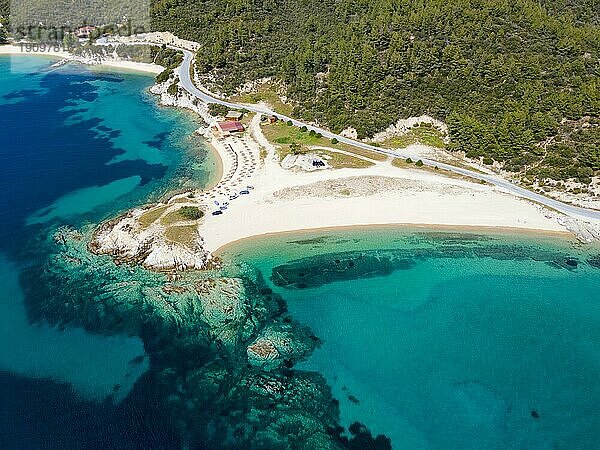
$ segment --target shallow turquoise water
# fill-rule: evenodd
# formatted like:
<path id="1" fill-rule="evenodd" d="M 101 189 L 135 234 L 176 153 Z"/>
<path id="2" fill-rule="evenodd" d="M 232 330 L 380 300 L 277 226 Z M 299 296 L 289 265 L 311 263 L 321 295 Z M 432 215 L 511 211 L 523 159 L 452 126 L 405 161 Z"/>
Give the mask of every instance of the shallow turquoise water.
<path id="1" fill-rule="evenodd" d="M 600 270 L 585 262 L 598 250 L 583 249 L 556 238 L 427 233 L 420 230 L 375 230 L 273 237 L 245 242 L 227 250 L 224 258 L 244 261 L 243 265 L 259 269 L 275 291 L 284 297 L 293 316 L 310 327 L 325 343 L 299 368 L 323 372 L 340 402 L 343 426 L 359 421 L 368 425 L 374 433 L 390 436 L 394 448 L 596 448 L 600 421 L 600 384 Z M 401 260 L 386 268 L 384 275 L 332 281 L 332 277 L 318 275 L 319 270 L 345 260 L 344 252 L 364 250 L 377 256 L 394 255 Z M 275 285 L 272 281 L 288 275 L 284 270 L 273 278 L 273 269 L 295 260 L 308 287 Z M 306 277 L 319 276 L 319 285 L 312 288 Z"/>

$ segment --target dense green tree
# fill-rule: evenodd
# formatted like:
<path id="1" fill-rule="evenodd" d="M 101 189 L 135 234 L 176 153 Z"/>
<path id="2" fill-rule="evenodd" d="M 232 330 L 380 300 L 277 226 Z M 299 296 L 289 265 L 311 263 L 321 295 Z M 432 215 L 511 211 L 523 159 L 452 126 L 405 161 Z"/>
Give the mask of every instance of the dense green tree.
<path id="1" fill-rule="evenodd" d="M 326 124 L 336 132 L 352 125 L 362 137 L 369 136 L 406 116 L 428 114 L 448 122 L 452 149 L 504 163 L 507 169 L 524 171 L 534 167 L 550 168 L 559 161 L 575 166 L 571 173 L 587 174 L 599 157 L 600 149 L 592 127 L 580 128 L 582 118 L 600 115 L 600 11 L 596 0 L 213 0 L 156 0 L 152 6 L 152 26 L 201 43 L 196 59 L 198 71 L 207 81 L 216 80 L 219 90 L 231 94 L 244 82 L 272 76 L 285 85 L 296 116 Z M 552 138 L 570 150 L 568 158 L 564 149 L 544 144 Z M 562 152 L 563 158 L 555 158 L 554 152 Z"/>

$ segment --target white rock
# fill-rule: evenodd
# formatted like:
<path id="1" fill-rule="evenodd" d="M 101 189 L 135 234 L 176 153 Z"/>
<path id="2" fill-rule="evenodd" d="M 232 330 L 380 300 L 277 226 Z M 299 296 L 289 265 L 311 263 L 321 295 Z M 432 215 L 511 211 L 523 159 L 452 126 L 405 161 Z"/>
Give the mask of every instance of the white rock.
<path id="1" fill-rule="evenodd" d="M 410 117 L 406 119 L 400 119 L 395 124 L 391 125 L 385 130 L 379 133 L 375 134 L 372 140 L 375 142 L 383 142 L 392 137 L 405 135 L 414 126 L 422 124 L 430 124 L 441 132 L 447 135 L 448 133 L 447 125 L 443 122 L 426 115 L 415 117 Z"/>
<path id="2" fill-rule="evenodd" d="M 354 128 L 350 127 L 341 131 L 340 135 L 347 138 L 356 140 L 357 138 L 358 140 L 358 133 L 356 129 Z"/>

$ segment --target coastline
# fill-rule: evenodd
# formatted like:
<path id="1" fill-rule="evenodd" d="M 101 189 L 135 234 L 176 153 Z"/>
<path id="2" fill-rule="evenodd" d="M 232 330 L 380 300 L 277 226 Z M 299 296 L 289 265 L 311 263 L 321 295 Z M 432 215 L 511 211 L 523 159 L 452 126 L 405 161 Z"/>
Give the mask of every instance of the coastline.
<path id="1" fill-rule="evenodd" d="M 142 447 L 235 445 L 261 448 L 267 439 L 272 446 L 332 449 L 344 439 L 359 446 L 389 441 L 399 447 L 426 447 L 432 443 L 454 446 L 462 433 L 480 443 L 533 442 L 565 436 L 561 442 L 578 442 L 571 430 L 588 430 L 593 442 L 594 419 L 588 413 L 600 397 L 600 389 L 593 389 L 596 347 L 598 272 L 584 253 L 593 250 L 600 260 L 600 240 L 583 247 L 564 216 L 499 188 L 422 169 L 394 167 L 391 161 L 374 161 L 373 167 L 315 170 L 284 169 L 256 115 L 246 132 L 221 140 L 174 122 L 164 128 L 178 133 L 173 142 L 193 133 L 211 155 L 206 186 L 162 193 L 160 199 L 130 200 L 118 216 L 62 227 L 31 250 L 43 264 L 13 282 L 39 290 L 31 304 L 59 323 L 58 331 L 88 325 L 96 334 L 123 333 L 140 340 L 131 357 L 123 358 L 123 365 L 134 370 L 107 386 L 109 395 L 125 397 L 136 383 L 133 394 L 119 406 L 118 423 L 135 413 L 142 418 L 124 431 L 114 426 L 116 435 L 144 437 Z M 169 93 L 157 94 L 156 106 L 171 106 L 197 117 L 198 112 L 186 106 L 180 88 L 172 106 L 163 102 Z M 168 231 L 191 229 L 196 235 L 192 245 L 177 245 Z M 119 361 L 118 347 L 112 346 L 96 376 Z M 87 416 L 72 407 L 75 426 L 86 433 Z M 202 219 L 177 216 L 185 206 L 204 212 Z M 100 79 L 104 72 L 136 69 L 92 64 Z M 184 171 L 180 178 L 198 187 L 196 172 Z M 102 424 L 110 412 L 110 401 L 99 402 Z M 20 388 L 24 406 L 38 392 Z M 43 402 L 39 409 L 58 404 L 69 419 L 69 404 Z M 58 365 L 71 355 L 73 346 L 54 357 Z M 191 166 L 203 160 L 194 153 L 184 161 Z M 560 426 L 570 415 L 576 419 L 566 431 Z M 144 75 L 132 76 L 112 77 L 146 82 Z M 228 201 L 228 206 L 219 217 L 210 214 Z M 52 357 L 53 340 L 40 345 Z M 102 441 L 110 443 L 111 431 L 100 432 Z M 153 444 L 163 432 L 173 439 Z M 80 366 L 74 353 L 71 372 Z M 86 353 L 95 361 L 104 354 Z M 144 125 L 149 115 L 137 115 Z M 153 120 L 149 132 L 159 132 Z M 133 146 L 145 139 L 128 139 Z"/>
<path id="2" fill-rule="evenodd" d="M 384 160 L 366 168 L 347 168 L 310 171 L 283 169 L 276 149 L 263 135 L 258 115 L 251 120 L 247 133 L 209 140 L 221 159 L 224 175 L 215 187 L 187 195 L 176 195 L 163 205 L 150 206 L 106 227 L 96 238 L 96 249 L 99 253 L 117 255 L 117 259 L 138 260 L 149 270 L 182 270 L 210 268 L 212 258 L 242 240 L 282 234 L 333 230 L 408 227 L 518 234 L 547 235 L 586 241 L 587 235 L 565 217 L 496 187 L 414 168 L 399 168 Z M 172 221 L 173 216 L 183 206 L 199 208 L 205 213 L 199 221 Z M 171 240 L 168 234 L 194 227 L 194 237 L 185 242 Z M 149 245 L 153 252 L 147 257 L 139 250 Z"/>
<path id="3" fill-rule="evenodd" d="M 294 238 L 304 238 L 313 234 L 328 233 L 337 233 L 345 231 L 359 232 L 391 231 L 396 230 L 404 232 L 435 232 L 450 233 L 483 234 L 491 236 L 500 236 L 554 238 L 562 240 L 566 243 L 578 243 L 576 237 L 570 232 L 566 231 L 511 227 L 460 225 L 417 223 L 389 223 L 385 224 L 352 225 L 310 228 L 265 233 L 241 238 L 223 245 L 213 252 L 214 256 L 221 257 L 248 243 L 261 241 L 266 239 L 287 237 Z"/>
<path id="4" fill-rule="evenodd" d="M 204 137 L 208 149 L 212 155 L 214 159 L 215 167 L 215 172 L 211 175 L 211 179 L 210 183 L 206 187 L 206 191 L 215 188 L 221 181 L 223 177 L 224 173 L 224 167 L 225 163 L 222 155 L 212 141 Z"/>
<path id="5" fill-rule="evenodd" d="M 130 71 L 142 72 L 157 75 L 165 69 L 159 65 L 132 61 L 104 60 L 100 64 L 88 62 L 84 58 L 80 58 L 64 51 L 55 51 L 53 50 L 41 52 L 30 52 L 22 51 L 21 47 L 17 45 L 0 45 L 0 55 L 17 56 L 28 56 L 51 57 L 70 60 L 91 66 Z"/>
<path id="6" fill-rule="evenodd" d="M 213 257 L 241 240 L 287 233 L 315 231 L 393 227 L 409 227 L 454 230 L 481 230 L 487 232 L 507 231 L 520 234 L 547 234 L 597 238 L 596 231 L 584 233 L 565 216 L 512 194 L 499 187 L 446 176 L 433 171 L 395 167 L 391 161 L 373 161 L 373 166 L 366 168 L 351 168 L 308 171 L 284 169 L 281 165 L 276 147 L 264 137 L 258 113 L 252 119 L 246 133 L 219 138 L 208 134 L 208 127 L 202 133 L 215 161 L 215 171 L 208 186 L 191 197 L 184 193 L 176 193 L 163 203 L 167 210 L 151 226 L 140 227 L 138 220 L 143 212 L 111 224 L 98 248 L 101 253 L 121 252 L 135 259 L 143 246 L 150 244 L 153 249 L 153 256 L 142 261 L 147 268 L 159 270 L 201 268 Z M 181 87 L 176 95 L 167 92 L 174 81 L 154 85 L 149 91 L 159 96 L 159 104 L 191 110 L 210 123 L 214 120 L 204 104 L 200 105 Z M 174 213 L 182 206 L 199 207 L 204 213 L 203 220 L 195 222 L 170 223 L 170 232 L 182 231 L 186 227 L 196 226 L 197 238 L 174 242 L 164 235 L 169 229 L 161 224 L 161 217 Z M 107 60 L 101 64 L 87 63 L 103 70 L 137 70 L 155 74 L 162 71 L 162 67 L 152 64 Z M 0 54 L 39 54 L 22 52 L 19 46 L 0 46 Z M 38 55 L 80 60 L 67 53 L 52 51 Z M 219 215 L 212 214 L 220 209 Z"/>
<path id="7" fill-rule="evenodd" d="M 558 222 L 558 215 L 528 201 L 518 198 L 493 187 L 464 180 L 450 178 L 418 169 L 400 169 L 387 162 L 381 162 L 372 167 L 359 169 L 340 169 L 309 172 L 282 169 L 273 150 L 262 134 L 259 127 L 254 120 L 250 127 L 254 139 L 245 138 L 244 144 L 257 155 L 262 147 L 267 150 L 267 158 L 259 163 L 257 170 L 242 183 L 255 186 L 251 193 L 231 202 L 224 214 L 214 217 L 207 212 L 203 223 L 199 224 L 199 233 L 203 238 L 203 248 L 213 254 L 219 254 L 235 242 L 249 238 L 307 231 L 337 230 L 378 227 L 424 227 L 453 230 L 479 230 L 518 233 L 548 234 L 567 237 L 575 236 L 563 223 Z M 225 142 L 212 141 L 219 154 L 227 154 L 225 146 L 232 145 L 236 150 L 237 141 L 232 139 Z"/>

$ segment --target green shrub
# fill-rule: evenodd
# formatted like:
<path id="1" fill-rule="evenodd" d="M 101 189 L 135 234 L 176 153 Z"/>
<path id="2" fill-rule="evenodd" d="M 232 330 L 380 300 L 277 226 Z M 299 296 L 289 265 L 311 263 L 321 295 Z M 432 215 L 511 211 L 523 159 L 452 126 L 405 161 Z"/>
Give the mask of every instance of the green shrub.
<path id="1" fill-rule="evenodd" d="M 422 167 L 424 164 L 422 160 L 419 160 L 415 163 L 417 167 Z"/>
<path id="2" fill-rule="evenodd" d="M 293 155 L 298 155 L 303 153 L 303 151 L 301 145 L 296 142 L 292 142 L 290 145 L 290 150 Z"/>
<path id="3" fill-rule="evenodd" d="M 203 211 L 201 211 L 198 207 L 192 206 L 184 206 L 179 209 L 179 214 L 184 218 L 188 220 L 197 220 L 203 217 L 204 215 Z"/>
<path id="4" fill-rule="evenodd" d="M 169 68 L 167 69 L 166 69 L 156 76 L 156 82 L 159 83 L 163 83 L 167 81 L 170 77 L 173 72 L 173 70 Z"/>
<path id="5" fill-rule="evenodd" d="M 213 103 L 208 106 L 209 111 L 212 116 L 223 116 L 227 114 L 228 110 L 226 106 L 214 103 Z"/>
<path id="6" fill-rule="evenodd" d="M 410 158 L 406 158 L 405 162 L 408 164 L 412 164 L 413 162 L 414 161 Z"/>
<path id="7" fill-rule="evenodd" d="M 550 176 L 568 178 L 572 175 L 566 167 L 588 167 L 598 172 L 598 152 L 590 147 L 599 141 L 580 142 L 575 134 L 562 134 L 562 118 L 599 117 L 598 58 L 600 54 L 599 8 L 596 0 L 525 0 L 515 1 L 481 0 L 476 1 L 418 0 L 306 0 L 300 1 L 159 0 L 149 2 L 153 31 L 170 31 L 183 38 L 199 42 L 195 66 L 202 76 L 217 74 L 219 91 L 232 94 L 245 82 L 272 76 L 274 85 L 286 86 L 283 93 L 294 107 L 296 116 L 308 120 L 318 120 L 335 131 L 354 126 L 360 137 L 369 137 L 403 117 L 428 113 L 448 123 L 450 141 L 449 150 L 467 152 L 470 157 L 488 156 L 514 170 L 522 170 L 539 161 L 538 172 L 548 167 Z M 536 144 L 558 135 L 569 136 L 564 141 L 572 156 L 556 151 L 549 152 L 556 159 L 544 158 Z M 171 63 L 182 56 L 163 46 L 160 58 Z M 414 129 L 421 132 L 433 129 L 428 123 Z M 5 12 L 10 10 L 9 0 L 0 0 Z M 96 23 L 111 23 L 103 17 L 94 16 Z M 82 12 L 80 22 L 91 14 Z"/>
<path id="8" fill-rule="evenodd" d="M 173 96 L 176 96 L 178 93 L 178 87 L 177 83 L 172 83 L 169 87 L 168 86 L 167 93 Z"/>
<path id="9" fill-rule="evenodd" d="M 336 138 L 332 138 L 331 141 L 332 144 L 335 145 L 339 143 L 339 140 Z"/>

